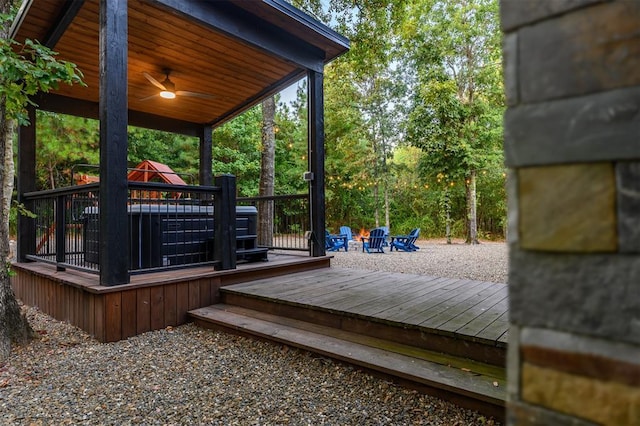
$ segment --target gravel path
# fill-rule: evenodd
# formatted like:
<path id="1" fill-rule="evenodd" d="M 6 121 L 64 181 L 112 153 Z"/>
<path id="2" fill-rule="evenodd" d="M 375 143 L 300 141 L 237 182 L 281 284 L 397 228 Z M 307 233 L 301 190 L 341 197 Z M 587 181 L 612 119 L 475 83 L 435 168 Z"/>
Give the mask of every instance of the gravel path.
<path id="1" fill-rule="evenodd" d="M 27 346 L 16 348 L 7 363 L 0 365 L 0 425 L 126 424 L 163 425 L 421 425 L 493 425 L 493 420 L 443 401 L 403 388 L 350 367 L 306 352 L 267 342 L 258 341 L 187 325 L 148 333 L 116 343 L 100 344 L 75 327 L 56 321 L 32 308 L 26 308 L 27 316 L 40 337 Z M 500 282 L 506 282 L 506 248 L 504 244 L 488 243 L 475 247 L 424 242 L 420 251 L 415 253 L 364 255 L 354 250 L 336 255 L 334 262 L 337 266 L 377 269 L 479 279 Z"/>

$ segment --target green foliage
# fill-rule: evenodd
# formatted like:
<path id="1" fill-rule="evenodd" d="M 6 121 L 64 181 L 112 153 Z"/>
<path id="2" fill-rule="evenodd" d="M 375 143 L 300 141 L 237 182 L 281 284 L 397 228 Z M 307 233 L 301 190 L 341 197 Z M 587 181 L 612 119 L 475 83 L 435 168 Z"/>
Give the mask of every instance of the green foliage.
<path id="1" fill-rule="evenodd" d="M 427 154 L 428 169 L 434 174 L 442 173 L 458 179 L 467 175 L 470 170 L 477 170 L 499 163 L 501 159 L 501 119 L 503 106 L 501 80 L 499 72 L 499 43 L 497 23 L 497 5 L 495 1 L 486 0 L 472 2 L 458 0 L 454 1 L 415 2 L 426 3 L 427 8 L 415 8 L 416 16 L 407 25 L 420 34 L 419 38 L 424 44 L 424 49 L 414 42 L 408 41 L 417 71 L 417 85 L 407 128 L 407 137 L 412 144 L 423 149 Z"/>
<path id="2" fill-rule="evenodd" d="M 75 184 L 75 182 L 71 182 L 71 175 L 75 165 L 82 164 L 97 164 L 99 160 L 99 130 L 97 121 L 88 119 L 46 112 L 38 111 L 36 123 L 37 135 L 37 148 L 38 154 L 36 158 L 38 187 L 50 189 Z"/>
<path id="3" fill-rule="evenodd" d="M 213 134 L 213 175 L 227 173 L 235 175 L 237 179 L 238 196 L 256 196 L 258 192 L 258 185 L 260 173 L 261 131 L 261 112 L 260 107 L 254 107 L 235 119 L 216 129 Z"/>
<path id="4" fill-rule="evenodd" d="M 308 169 L 307 144 L 306 97 L 304 92 L 298 91 L 298 101 L 294 104 L 295 112 L 289 116 L 282 104 L 276 107 L 276 120 L 277 124 L 275 162 L 275 194 L 279 195 L 286 194 L 297 194 L 306 192 L 309 186 L 302 178 L 302 174 Z"/>
<path id="5" fill-rule="evenodd" d="M 134 167 L 144 160 L 156 161 L 167 165 L 178 174 L 188 184 L 197 184 L 199 171 L 199 142 L 197 138 L 170 133 L 133 127 L 128 128 L 128 167 Z"/>
<path id="6" fill-rule="evenodd" d="M 426 179 L 444 182 L 469 184 L 469 176 L 488 170 L 493 173 L 502 171 L 502 115 L 504 107 L 503 92 L 500 71 L 500 32 L 498 26 L 498 6 L 495 0 L 457 0 L 453 1 L 433 0 L 416 0 L 410 3 L 408 18 L 404 24 L 405 41 L 404 45 L 410 59 L 409 63 L 415 71 L 415 84 L 411 109 L 406 128 L 408 141 L 425 152 L 420 168 Z M 493 215 L 502 210 L 497 197 L 483 199 L 479 205 L 478 216 L 483 213 L 480 209 L 483 204 L 490 201 L 494 202 Z M 483 194 L 485 181 L 479 180 L 478 193 Z M 499 194 L 492 188 L 485 192 Z"/>
<path id="7" fill-rule="evenodd" d="M 478 220 L 479 228 L 482 232 L 485 239 L 495 239 L 504 237 L 506 229 L 506 215 L 507 211 L 506 198 L 506 187 L 505 189 L 506 175 L 503 169 L 494 168 L 496 169 L 484 170 L 479 174 L 478 183 Z"/>
<path id="8" fill-rule="evenodd" d="M 454 236 L 463 236 L 465 225 L 465 180 L 471 170 L 477 171 L 478 224 L 483 237 L 500 236 L 505 222 L 505 201 L 501 143 L 503 100 L 500 70 L 500 35 L 497 24 L 497 0 L 329 0 L 293 0 L 295 5 L 332 26 L 351 40 L 351 51 L 324 67 L 326 204 L 327 227 L 336 231 L 342 224 L 357 229 L 375 227 L 374 211 L 381 209 L 384 191 L 389 193 L 391 232 L 398 235 L 419 226 L 422 237 L 442 237 L 445 232 L 445 199 L 450 207 Z M 98 163 L 98 123 L 88 120 L 45 114 L 39 117 L 38 173 L 43 185 L 64 185 L 68 180 L 68 172 L 75 163 Z M 228 173 L 237 176 L 238 196 L 257 196 L 260 171 L 261 133 L 261 112 L 258 106 L 213 131 L 213 174 Z M 279 103 L 276 110 L 275 194 L 306 193 L 308 186 L 301 174 L 309 168 L 307 154 L 307 105 L 306 92 L 303 85 L 292 105 Z M 198 139 L 144 129 L 129 128 L 129 165 L 133 166 L 146 159 L 163 162 L 176 171 L 197 176 L 199 164 Z"/>
<path id="9" fill-rule="evenodd" d="M 65 61 L 55 60 L 56 53 L 36 41 L 26 40 L 22 46 L 12 40 L 0 38 L 0 98 L 4 98 L 6 111 L 9 116 L 18 120 L 21 125 L 28 122 L 26 107 L 35 103 L 29 98 L 39 92 L 46 92 L 58 88 L 60 83 L 69 84 L 82 84 L 82 74 L 75 64 Z M 0 15 L 0 24 L 4 25 L 10 18 L 5 15 Z"/>

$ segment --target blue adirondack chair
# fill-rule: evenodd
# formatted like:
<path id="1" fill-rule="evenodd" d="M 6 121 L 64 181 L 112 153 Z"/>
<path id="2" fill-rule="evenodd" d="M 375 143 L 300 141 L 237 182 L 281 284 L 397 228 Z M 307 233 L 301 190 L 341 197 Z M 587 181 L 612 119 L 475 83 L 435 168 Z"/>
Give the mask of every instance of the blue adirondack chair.
<path id="1" fill-rule="evenodd" d="M 379 228 L 384 230 L 384 234 L 385 240 L 383 244 L 383 247 L 388 247 L 389 245 L 388 239 L 389 237 L 390 231 L 389 233 L 389 228 L 385 226 L 382 226 Z"/>
<path id="2" fill-rule="evenodd" d="M 394 247 L 398 251 L 402 250 L 406 252 L 415 251 L 419 249 L 415 244 L 420 232 L 420 228 L 415 228 L 407 235 L 400 235 L 392 237 L 390 245 L 390 250 L 393 251 Z"/>
<path id="3" fill-rule="evenodd" d="M 354 241 L 352 231 L 350 227 L 346 226 L 341 226 L 340 229 L 340 236 L 342 236 L 346 237 L 347 245 L 348 247 L 349 243 L 350 243 Z"/>
<path id="4" fill-rule="evenodd" d="M 367 253 L 375 252 L 384 253 L 384 249 L 383 248 L 386 241 L 385 233 L 384 229 L 380 228 L 375 228 L 370 231 L 369 237 L 362 237 L 361 240 L 363 243 L 363 252 L 366 250 Z"/>
<path id="5" fill-rule="evenodd" d="M 348 247 L 346 237 L 341 235 L 334 235 L 330 234 L 328 230 L 325 230 L 325 240 L 326 242 L 325 247 L 326 251 L 337 251 L 343 248 L 345 252 L 348 251 Z"/>

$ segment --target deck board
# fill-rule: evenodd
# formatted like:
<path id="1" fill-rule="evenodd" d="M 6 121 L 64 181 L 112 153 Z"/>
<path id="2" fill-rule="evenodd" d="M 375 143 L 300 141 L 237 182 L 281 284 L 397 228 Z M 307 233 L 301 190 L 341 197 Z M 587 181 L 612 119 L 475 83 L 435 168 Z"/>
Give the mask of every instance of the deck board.
<path id="1" fill-rule="evenodd" d="M 323 276 L 311 271 L 309 272 L 282 277 L 275 282 L 266 279 L 240 284 L 235 288 L 240 289 L 245 293 L 258 295 L 264 297 L 269 297 L 273 294 L 281 298 L 285 298 L 290 301 L 296 301 L 299 296 L 307 297 L 316 294 L 328 294 L 334 290 L 348 287 L 359 284 L 359 279 L 348 273 L 339 273 L 334 276 L 334 280 L 328 282 Z M 267 289 L 263 284 L 268 283 Z"/>
<path id="2" fill-rule="evenodd" d="M 389 297 L 389 289 L 383 289 L 385 290 L 363 300 L 354 300 L 344 308 L 354 310 L 363 315 L 374 315 L 391 308 L 402 304 L 404 302 L 399 298 L 402 296 L 409 298 L 413 298 L 418 296 L 429 289 L 439 285 L 439 281 L 437 277 L 405 277 L 405 283 L 401 284 L 396 283 L 393 289 L 393 296 Z M 422 284 L 420 287 L 416 285 L 418 282 Z"/>
<path id="3" fill-rule="evenodd" d="M 225 287 L 224 291 L 239 294 L 247 293 L 259 297 L 279 300 L 310 308 L 344 313 L 378 321 L 398 323 L 475 340 L 480 340 L 493 345 L 506 342 L 508 326 L 508 294 L 506 284 L 460 279 L 395 273 L 363 271 L 332 267 L 328 269 L 292 274 L 287 277 L 271 278 Z"/>
<path id="4" fill-rule="evenodd" d="M 506 312 L 508 308 L 508 300 L 507 296 L 505 296 L 493 305 L 487 308 L 482 312 L 478 313 L 478 311 L 474 310 L 473 317 L 469 316 L 470 320 L 464 325 L 456 329 L 456 333 L 478 337 L 485 328 L 494 322 Z M 499 296 L 496 293 L 496 298 Z"/>
<path id="5" fill-rule="evenodd" d="M 508 313 L 506 311 L 502 314 L 494 321 L 486 327 L 476 335 L 477 337 L 489 340 L 495 340 L 502 341 L 506 342 L 505 327 L 508 327 Z"/>
<path id="6" fill-rule="evenodd" d="M 443 303 L 435 307 L 425 314 L 418 314 L 422 318 L 426 318 L 419 325 L 426 327 L 432 327 L 436 328 L 463 313 L 472 307 L 494 294 L 500 291 L 500 287 L 488 282 L 478 282 L 478 286 L 472 286 L 466 291 L 453 298 L 450 304 Z"/>
<path id="7" fill-rule="evenodd" d="M 392 319 L 394 314 L 398 312 L 402 312 L 427 295 L 437 293 L 438 290 L 450 284 L 453 280 L 445 278 L 437 278 L 433 279 L 420 279 L 417 281 L 412 280 L 409 287 L 405 287 L 397 286 L 391 295 L 384 295 L 378 298 L 374 304 L 362 303 L 353 307 L 353 309 L 364 315 L 378 316 Z"/>
<path id="8" fill-rule="evenodd" d="M 302 285 L 297 292 L 284 296 L 294 303 L 304 304 L 311 303 L 315 305 L 319 305 L 328 301 L 341 298 L 351 293 L 358 292 L 360 287 L 368 285 L 374 285 L 377 280 L 382 279 L 378 277 L 372 279 L 366 276 L 352 276 L 336 280 L 332 275 L 332 280 L 327 281 L 326 277 L 322 277 L 326 284 L 321 288 L 312 289 L 309 291 Z"/>
<path id="9" fill-rule="evenodd" d="M 373 298 L 377 294 L 382 291 L 387 287 L 387 282 L 383 276 L 376 275 L 374 278 L 369 279 L 358 276 L 353 280 L 351 285 L 345 286 L 337 291 L 333 291 L 323 294 L 307 295 L 297 298 L 297 302 L 302 303 L 311 303 L 318 306 L 323 306 L 341 310 L 344 309 L 343 305 L 348 305 L 362 301 L 362 294 L 367 294 L 369 299 Z"/>
<path id="10" fill-rule="evenodd" d="M 297 288 L 289 290 L 285 293 L 281 293 L 278 295 L 288 297 L 290 300 L 302 303 L 309 298 L 315 298 L 320 296 L 329 295 L 334 292 L 356 287 L 366 282 L 367 277 L 355 277 L 352 275 L 346 274 L 343 276 L 336 276 L 335 279 L 329 282 L 321 276 L 316 276 L 316 282 L 312 285 L 306 285 L 303 283 L 298 283 Z"/>
<path id="11" fill-rule="evenodd" d="M 400 322 L 410 324 L 418 324 L 422 321 L 425 310 L 430 309 L 454 297 L 460 292 L 464 290 L 465 285 L 470 283 L 466 280 L 452 279 L 447 279 L 436 288 L 417 297 L 411 298 L 395 308 L 384 311 L 377 314 L 391 321 Z M 411 318 L 417 318 L 410 322 L 408 320 Z M 418 318 L 415 317 L 420 314 Z"/>

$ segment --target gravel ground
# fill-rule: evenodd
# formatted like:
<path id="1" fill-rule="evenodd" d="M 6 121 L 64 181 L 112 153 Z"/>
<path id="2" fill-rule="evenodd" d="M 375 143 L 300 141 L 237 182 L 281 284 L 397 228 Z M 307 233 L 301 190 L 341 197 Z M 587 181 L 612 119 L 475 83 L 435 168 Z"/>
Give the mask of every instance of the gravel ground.
<path id="1" fill-rule="evenodd" d="M 0 367 L 0 425 L 124 424 L 165 425 L 418 425 L 493 425 L 493 420 L 441 400 L 406 389 L 343 364 L 296 349 L 195 327 L 191 324 L 143 334 L 118 343 L 100 344 L 79 329 L 52 319 L 33 308 L 24 308 L 39 337 L 27 346 L 15 348 L 8 361 Z M 422 243 L 420 252 L 364 255 L 355 250 L 336 254 L 334 264 L 341 266 L 469 278 L 506 283 L 506 248 L 504 244 L 486 243 L 476 247 L 428 241 Z"/>
<path id="2" fill-rule="evenodd" d="M 385 247 L 385 253 L 363 253 L 359 243 L 351 243 L 348 252 L 342 251 L 329 253 L 335 257 L 332 261 L 332 266 L 360 269 L 407 273 L 425 275 L 433 275 L 441 277 L 460 278 L 501 283 L 507 283 L 507 264 L 508 252 L 506 243 L 498 242 L 483 242 L 478 245 L 467 245 L 461 240 L 455 240 L 450 244 L 446 244 L 446 240 L 422 240 L 416 242 L 420 250 L 413 252 L 390 252 Z"/>

